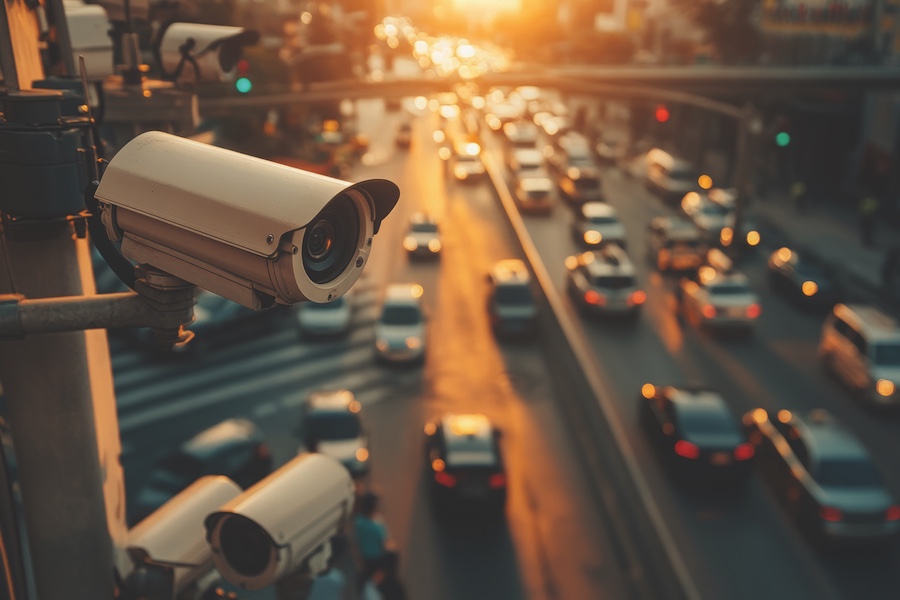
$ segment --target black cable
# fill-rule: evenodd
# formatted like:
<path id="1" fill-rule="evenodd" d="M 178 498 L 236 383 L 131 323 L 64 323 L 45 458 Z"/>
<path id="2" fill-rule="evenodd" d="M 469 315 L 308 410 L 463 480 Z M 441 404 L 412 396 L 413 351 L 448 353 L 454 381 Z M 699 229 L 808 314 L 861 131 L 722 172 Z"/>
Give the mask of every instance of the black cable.
<path id="1" fill-rule="evenodd" d="M 99 181 L 93 181 L 86 188 L 84 194 L 84 204 L 91 213 L 87 220 L 91 241 L 109 267 L 128 288 L 134 290 L 135 278 L 134 266 L 119 251 L 108 237 L 104 226 L 101 220 L 99 205 L 95 197 L 96 191 L 99 185 Z"/>

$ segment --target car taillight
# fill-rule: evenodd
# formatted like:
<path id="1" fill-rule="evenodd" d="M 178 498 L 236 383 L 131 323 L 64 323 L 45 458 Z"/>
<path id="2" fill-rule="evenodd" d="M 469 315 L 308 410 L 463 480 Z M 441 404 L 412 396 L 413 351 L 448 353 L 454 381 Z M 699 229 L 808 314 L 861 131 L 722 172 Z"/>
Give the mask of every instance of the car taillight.
<path id="1" fill-rule="evenodd" d="M 717 310 L 715 306 L 711 305 L 704 305 L 702 309 L 702 315 L 706 318 L 713 318 L 717 315 Z"/>
<path id="2" fill-rule="evenodd" d="M 885 515 L 885 521 L 895 521 L 900 520 L 900 505 L 892 505 L 886 510 Z"/>
<path id="3" fill-rule="evenodd" d="M 434 474 L 435 482 L 442 486 L 449 487 L 453 487 L 456 485 L 457 481 L 456 477 L 450 474 L 445 471 L 439 471 Z"/>
<path id="4" fill-rule="evenodd" d="M 837 522 L 841 521 L 842 517 L 842 513 L 839 509 L 831 507 L 824 506 L 819 509 L 819 515 L 822 520 L 830 522 Z"/>
<path id="5" fill-rule="evenodd" d="M 757 304 L 752 304 L 747 307 L 746 312 L 746 317 L 753 319 L 757 318 L 761 313 L 761 307 Z"/>
<path id="6" fill-rule="evenodd" d="M 642 290 L 637 290 L 630 295 L 628 301 L 629 304 L 634 306 L 641 305 L 645 302 L 647 298 L 647 294 Z"/>
<path id="7" fill-rule="evenodd" d="M 505 474 L 501 473 L 495 473 L 490 476 L 488 482 L 489 486 L 494 489 L 501 488 L 506 486 L 506 478 Z"/>
<path id="8" fill-rule="evenodd" d="M 675 443 L 674 448 L 675 453 L 680 456 L 689 459 L 698 459 L 700 452 L 699 447 L 694 444 L 685 440 L 680 440 Z"/>
<path id="9" fill-rule="evenodd" d="M 739 461 L 748 460 L 752 458 L 755 453 L 755 449 L 753 445 L 749 443 L 742 443 L 737 446 L 734 451 L 734 458 Z"/>
<path id="10" fill-rule="evenodd" d="M 606 298 L 601 294 L 594 290 L 590 290 L 584 293 L 584 299 L 586 303 L 599 306 L 603 306 L 606 302 Z"/>

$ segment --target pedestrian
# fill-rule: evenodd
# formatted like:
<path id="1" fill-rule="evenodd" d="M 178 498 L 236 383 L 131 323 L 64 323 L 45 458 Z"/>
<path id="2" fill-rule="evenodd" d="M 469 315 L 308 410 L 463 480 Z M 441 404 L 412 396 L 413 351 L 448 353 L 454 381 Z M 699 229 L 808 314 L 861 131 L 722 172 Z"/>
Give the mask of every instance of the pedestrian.
<path id="1" fill-rule="evenodd" d="M 796 211 L 801 214 L 805 212 L 808 202 L 808 194 L 807 187 L 804 181 L 800 180 L 796 180 L 790 187 L 790 192 Z"/>
<path id="2" fill-rule="evenodd" d="M 366 584 L 380 567 L 383 558 L 389 547 L 389 533 L 383 518 L 378 511 L 379 498 L 374 492 L 365 492 L 359 500 L 359 509 L 353 520 L 353 529 L 357 558 L 360 565 L 357 580 L 357 589 L 362 590 Z"/>
<path id="3" fill-rule="evenodd" d="M 867 193 L 862 198 L 859 205 L 859 212 L 861 240 L 864 246 L 870 247 L 874 246 L 874 235 L 879 204 L 878 198 L 873 193 Z"/>
<path id="4" fill-rule="evenodd" d="M 382 600 L 406 600 L 408 598 L 405 587 L 399 578 L 399 554 L 395 551 L 387 551 L 381 562 L 381 567 L 374 577 L 377 589 L 381 596 Z"/>
<path id="5" fill-rule="evenodd" d="M 886 292 L 889 296 L 893 294 L 897 276 L 900 265 L 900 245 L 893 245 L 888 250 L 882 265 L 881 273 L 883 286 Z"/>

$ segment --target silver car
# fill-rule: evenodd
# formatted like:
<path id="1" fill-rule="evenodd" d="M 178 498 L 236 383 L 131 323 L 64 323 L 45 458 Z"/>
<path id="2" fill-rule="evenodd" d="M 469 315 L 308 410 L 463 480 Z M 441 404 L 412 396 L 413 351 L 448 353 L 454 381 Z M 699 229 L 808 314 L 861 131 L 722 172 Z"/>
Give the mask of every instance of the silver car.
<path id="1" fill-rule="evenodd" d="M 750 286 L 746 276 L 737 272 L 724 273 L 709 266 L 702 266 L 698 271 L 696 279 L 686 277 L 681 280 L 679 287 L 682 309 L 686 319 L 698 327 L 721 328 L 752 328 L 761 311 L 759 299 Z"/>

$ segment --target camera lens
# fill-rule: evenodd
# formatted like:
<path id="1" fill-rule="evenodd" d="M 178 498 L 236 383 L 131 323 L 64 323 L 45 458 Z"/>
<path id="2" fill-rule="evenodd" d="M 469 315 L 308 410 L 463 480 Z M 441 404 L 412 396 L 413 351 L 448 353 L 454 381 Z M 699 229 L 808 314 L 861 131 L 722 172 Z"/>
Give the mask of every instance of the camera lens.
<path id="1" fill-rule="evenodd" d="M 327 283 L 343 272 L 355 257 L 358 246 L 360 231 L 360 220 L 359 211 L 354 203 L 348 196 L 341 194 L 328 203 L 312 222 L 304 237 L 302 257 L 305 270 L 311 281 L 318 284 Z"/>
<path id="2" fill-rule="evenodd" d="M 220 542 L 223 554 L 227 562 L 235 571 L 244 576 L 249 577 L 260 575 L 268 566 L 273 546 L 272 540 L 264 530 L 252 521 L 240 515 L 229 515 L 221 525 L 220 536 Z"/>

